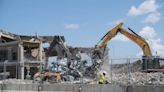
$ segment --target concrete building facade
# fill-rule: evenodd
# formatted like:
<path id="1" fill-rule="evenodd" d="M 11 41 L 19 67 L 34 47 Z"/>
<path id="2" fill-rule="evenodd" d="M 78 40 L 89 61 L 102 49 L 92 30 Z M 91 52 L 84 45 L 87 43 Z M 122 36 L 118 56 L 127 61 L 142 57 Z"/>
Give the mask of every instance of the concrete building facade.
<path id="1" fill-rule="evenodd" d="M 37 36 L 26 36 L 16 35 L 11 33 L 5 32 L 1 30 L 0 33 L 0 72 L 3 76 L 3 74 L 9 74 L 7 75 L 10 79 L 11 78 L 25 79 L 28 72 L 30 68 L 28 67 L 35 68 L 33 73 L 32 75 L 36 72 L 38 68 L 37 68 L 43 60 L 42 56 L 43 54 L 43 48 L 41 46 L 41 42 L 42 44 L 41 38 Z"/>

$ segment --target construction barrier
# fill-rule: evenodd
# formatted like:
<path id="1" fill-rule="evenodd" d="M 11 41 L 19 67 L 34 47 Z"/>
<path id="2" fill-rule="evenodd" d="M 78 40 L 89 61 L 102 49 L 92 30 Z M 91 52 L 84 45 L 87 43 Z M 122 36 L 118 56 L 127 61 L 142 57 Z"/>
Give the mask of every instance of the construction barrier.
<path id="1" fill-rule="evenodd" d="M 0 84 L 0 92 L 163 92 L 164 88 L 164 85 L 152 85 L 136 86 L 129 86 L 113 85 L 107 84 L 103 85 L 95 84 Z"/>

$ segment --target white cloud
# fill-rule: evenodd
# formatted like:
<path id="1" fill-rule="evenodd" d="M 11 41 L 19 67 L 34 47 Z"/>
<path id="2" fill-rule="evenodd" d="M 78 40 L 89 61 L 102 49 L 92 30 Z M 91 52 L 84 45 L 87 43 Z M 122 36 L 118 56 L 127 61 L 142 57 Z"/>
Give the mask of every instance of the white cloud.
<path id="1" fill-rule="evenodd" d="M 139 7 L 133 6 L 131 7 L 128 13 L 129 16 L 135 16 L 142 15 L 148 13 L 156 12 L 159 6 L 157 5 L 155 0 L 145 0 L 145 1 L 138 6 Z"/>
<path id="2" fill-rule="evenodd" d="M 77 24 L 66 24 L 65 27 L 65 29 L 71 29 L 76 30 L 74 29 L 79 29 L 81 27 Z"/>
<path id="3" fill-rule="evenodd" d="M 129 39 L 123 35 L 121 34 L 116 35 L 113 39 L 113 40 L 118 41 L 125 42 L 129 41 Z"/>
<path id="4" fill-rule="evenodd" d="M 164 45 L 161 43 L 162 41 L 158 36 L 154 28 L 150 27 L 151 26 L 147 26 L 143 28 L 139 33 L 140 35 L 146 39 L 149 44 L 150 47 L 153 55 L 157 55 L 156 54 L 160 56 L 164 56 Z M 137 55 L 143 55 L 141 52 Z"/>
<path id="5" fill-rule="evenodd" d="M 138 33 L 146 39 L 154 39 L 157 35 L 154 29 L 155 28 L 149 27 L 151 26 L 147 26 L 143 28 L 143 29 Z"/>
<path id="6" fill-rule="evenodd" d="M 146 23 L 150 23 L 154 24 L 158 22 L 160 19 L 161 14 L 158 12 L 153 13 L 149 14 L 143 22 Z"/>

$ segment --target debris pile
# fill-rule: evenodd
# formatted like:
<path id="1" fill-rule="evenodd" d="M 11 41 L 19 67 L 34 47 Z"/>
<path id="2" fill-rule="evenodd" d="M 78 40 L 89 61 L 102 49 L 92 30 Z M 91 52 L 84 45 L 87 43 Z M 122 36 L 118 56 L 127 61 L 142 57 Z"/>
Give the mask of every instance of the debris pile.
<path id="1" fill-rule="evenodd" d="M 102 62 L 101 60 L 97 61 L 96 62 L 92 60 L 90 56 L 86 53 L 79 53 L 81 54 L 77 53 L 80 55 L 76 55 L 80 57 L 80 59 L 72 60 L 70 63 L 67 58 L 63 58 L 53 57 L 49 58 L 48 69 L 49 70 L 56 72 L 59 72 L 62 76 L 62 78 L 66 81 L 79 81 L 81 77 L 82 78 L 92 78 L 92 79 L 96 78 L 97 73 L 99 68 L 100 68 Z"/>
<path id="2" fill-rule="evenodd" d="M 141 70 L 141 60 L 138 60 L 132 63 L 119 64 L 115 64 L 111 65 L 112 72 L 115 73 L 123 73 L 132 72 L 136 72 Z"/>
<path id="3" fill-rule="evenodd" d="M 128 84 L 133 85 L 154 85 L 152 84 L 157 85 L 159 85 L 164 84 L 164 74 L 162 73 L 157 72 L 155 73 L 147 73 L 137 72 L 133 72 L 135 73 L 126 74 L 128 73 L 113 74 L 112 77 L 112 82 L 121 84 L 126 85 L 130 85 Z"/>
<path id="4" fill-rule="evenodd" d="M 52 82 L 54 79 L 54 82 L 61 82 L 65 81 L 65 82 L 69 81 L 73 82 L 74 81 L 80 81 L 82 77 L 83 78 L 90 78 L 94 80 L 97 76 L 98 71 L 101 70 L 101 66 L 103 65 L 104 61 L 108 62 L 108 53 L 104 53 L 107 52 L 109 52 L 108 51 L 107 47 L 106 49 L 103 48 L 99 50 L 95 50 L 95 48 L 86 48 L 74 47 L 76 48 L 67 45 L 64 39 L 61 38 L 63 37 L 57 36 L 59 37 L 54 38 L 48 49 L 48 55 L 47 53 L 48 63 L 48 68 L 47 66 L 43 67 L 47 69 L 46 70 L 42 69 L 42 71 L 35 74 L 34 76 L 34 80 L 36 79 L 40 80 L 43 75 L 45 77 L 44 81 L 48 79 L 48 81 Z M 55 55 L 54 56 L 54 51 L 57 54 Z M 40 72 L 44 72 L 44 74 L 42 73 Z M 55 76 L 57 77 L 54 77 Z"/>

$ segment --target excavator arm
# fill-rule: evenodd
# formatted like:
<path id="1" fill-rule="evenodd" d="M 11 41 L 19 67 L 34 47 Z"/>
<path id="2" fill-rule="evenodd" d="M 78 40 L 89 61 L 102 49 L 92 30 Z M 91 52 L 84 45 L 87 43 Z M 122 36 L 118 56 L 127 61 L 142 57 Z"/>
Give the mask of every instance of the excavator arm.
<path id="1" fill-rule="evenodd" d="M 121 23 L 115 27 L 104 36 L 103 35 L 103 39 L 102 37 L 100 41 L 102 41 L 100 45 L 99 44 L 99 48 L 101 48 L 105 47 L 112 38 L 116 36 L 119 31 L 118 29 L 122 27 L 123 23 Z"/>
<path id="2" fill-rule="evenodd" d="M 100 41 L 102 41 L 100 45 L 97 46 L 100 48 L 101 48 L 105 47 L 112 38 L 116 36 L 118 32 L 122 34 L 134 42 L 142 49 L 144 54 L 146 57 L 150 57 L 152 55 L 151 52 L 150 48 L 148 44 L 145 40 L 145 39 L 140 36 L 133 31 L 129 28 L 128 29 L 132 32 L 129 32 L 122 28 L 123 23 L 122 22 L 119 24 L 106 34 Z"/>
<path id="3" fill-rule="evenodd" d="M 150 48 L 148 44 L 145 40 L 146 39 L 144 39 L 140 36 L 135 33 L 135 32 L 131 30 L 133 32 L 131 33 L 122 28 L 119 29 L 119 30 L 121 34 L 125 35 L 125 36 L 134 42 L 139 46 L 140 46 L 140 47 L 142 50 L 145 56 L 148 57 L 152 56 Z"/>

